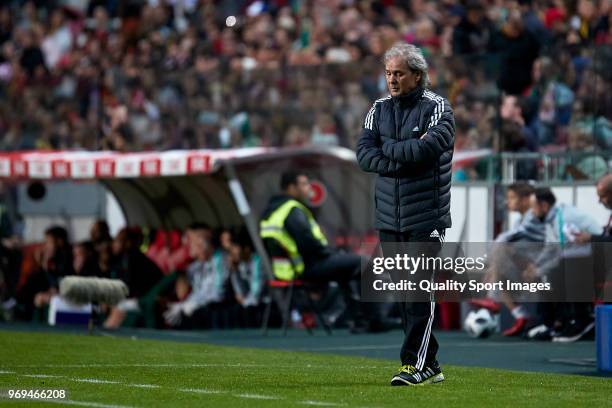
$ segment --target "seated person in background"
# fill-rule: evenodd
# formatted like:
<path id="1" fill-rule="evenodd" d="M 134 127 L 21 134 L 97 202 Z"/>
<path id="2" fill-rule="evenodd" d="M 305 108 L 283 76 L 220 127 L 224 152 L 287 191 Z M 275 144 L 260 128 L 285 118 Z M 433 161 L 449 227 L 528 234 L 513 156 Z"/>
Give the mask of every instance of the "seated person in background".
<path id="1" fill-rule="evenodd" d="M 571 156 L 565 159 L 566 163 L 565 169 L 566 171 L 566 179 L 573 180 L 595 180 L 600 178 L 607 173 L 608 165 L 603 156 L 597 153 L 595 146 L 594 136 L 589 131 L 578 128 L 571 128 L 568 137 L 568 144 L 569 152 L 579 154 L 574 157 Z"/>
<path id="2" fill-rule="evenodd" d="M 60 278 L 73 274 L 73 264 L 72 249 L 69 242 L 67 230 L 60 226 L 52 226 L 45 231 L 45 241 L 43 246 L 36 255 L 37 270 L 33 274 L 29 276 L 26 282 L 20 289 L 17 295 L 17 301 L 20 306 L 18 312 L 23 318 L 30 319 L 35 308 L 42 308 L 48 305 L 50 298 L 58 292 L 58 287 Z"/>
<path id="3" fill-rule="evenodd" d="M 192 261 L 189 250 L 191 239 L 200 231 L 208 237 L 210 236 L 210 229 L 205 223 L 192 223 L 181 237 L 176 230 L 169 233 L 158 231 L 156 242 L 150 246 L 147 253 L 166 274 L 148 293 L 145 297 L 139 299 L 139 305 L 143 314 L 145 327 L 152 328 L 163 326 L 158 318 L 160 309 L 165 311 L 168 302 L 176 303 L 185 299 L 189 293 L 189 281 L 184 272 Z M 165 245 L 170 243 L 170 248 L 166 251 L 158 244 Z M 168 238 L 170 242 L 162 242 Z"/>
<path id="4" fill-rule="evenodd" d="M 190 255 L 194 260 L 187 268 L 187 275 L 191 288 L 191 293 L 182 301 L 169 304 L 163 315 L 166 323 L 171 326 L 190 327 L 196 327 L 215 326 L 214 320 L 218 305 L 224 301 L 229 277 L 227 261 L 222 252 L 213 250 L 210 229 L 202 228 L 191 230 L 189 239 Z"/>
<path id="5" fill-rule="evenodd" d="M 116 279 L 120 279 L 128 285 L 129 293 L 129 298 L 121 302 L 116 306 L 112 308 L 107 319 L 104 324 L 104 328 L 114 329 L 120 327 L 129 311 L 139 312 L 138 299 L 144 297 L 163 276 L 161 271 L 156 264 L 144 255 L 140 250 L 140 246 L 142 235 L 136 228 L 124 228 L 117 235 L 112 245 L 112 251 L 114 257 L 110 277 Z"/>
<path id="6" fill-rule="evenodd" d="M 232 244 L 232 236 L 233 232 L 227 228 L 220 228 L 216 229 L 214 235 L 215 239 L 212 244 L 219 250 L 228 253 Z"/>
<path id="7" fill-rule="evenodd" d="M 331 247 L 311 211 L 307 206 L 311 192 L 311 186 L 308 176 L 302 172 L 290 171 L 282 174 L 280 186 L 282 193 L 271 198 L 260 222 L 261 237 L 271 258 L 273 273 L 277 279 L 291 280 L 296 278 L 315 283 L 337 282 L 342 291 L 354 332 L 361 332 L 366 330 L 377 331 L 382 329 L 378 316 L 372 316 L 370 321 L 366 323 L 364 309 L 360 303 L 360 295 L 359 291 L 361 264 L 361 257 L 355 254 L 343 253 Z M 379 312 L 372 310 L 372 315 Z"/>
<path id="8" fill-rule="evenodd" d="M 489 281 L 497 281 L 503 278 L 515 280 L 520 277 L 520 273 L 524 269 L 523 264 L 530 259 L 535 259 L 541 249 L 539 243 L 543 243 L 545 235 L 545 224 L 535 219 L 530 210 L 531 203 L 530 198 L 535 190 L 530 184 L 520 182 L 509 185 L 506 192 L 506 207 L 509 212 L 516 212 L 520 214 L 520 218 L 516 224 L 496 237 L 490 258 Z M 525 328 L 530 318 L 526 308 L 516 303 L 510 294 L 505 291 L 499 291 L 494 293 L 508 309 L 515 320 L 511 327 L 503 331 L 503 336 L 515 336 L 521 334 Z"/>
<path id="9" fill-rule="evenodd" d="M 113 265 L 112 240 L 107 242 L 101 242 L 93 246 L 95 250 L 98 263 L 98 267 L 100 271 L 100 276 L 106 278 L 110 278 L 112 273 Z"/>
<path id="10" fill-rule="evenodd" d="M 551 281 L 553 286 L 564 279 L 565 274 L 584 273 L 583 279 L 590 280 L 594 278 L 585 272 L 565 268 L 568 262 L 583 255 L 569 251 L 575 247 L 569 244 L 575 242 L 581 231 L 591 234 L 601 234 L 602 228 L 590 215 L 575 207 L 562 203 L 557 203 L 554 193 L 548 188 L 537 188 L 530 198 L 531 206 L 531 212 L 537 220 L 545 224 L 545 245 L 532 264 L 523 273 L 523 279 L 528 282 L 539 281 Z M 575 341 L 585 335 L 593 329 L 594 325 L 592 314 L 592 302 L 556 302 L 540 303 L 540 312 L 543 321 L 542 328 L 538 327 L 539 337 L 552 337 L 552 341 L 561 342 Z"/>
<path id="11" fill-rule="evenodd" d="M 90 240 L 93 245 L 97 245 L 101 243 L 108 242 L 112 242 L 112 238 L 110 234 L 110 230 L 108 225 L 106 221 L 102 220 L 96 220 L 92 225 L 90 229 Z"/>
<path id="12" fill-rule="evenodd" d="M 16 292 L 22 270 L 22 263 L 23 255 L 21 249 L 21 245 L 18 238 L 0 239 L 0 319 L 13 320 L 14 316 L 15 308 L 17 304 L 16 298 Z"/>
<path id="13" fill-rule="evenodd" d="M 263 270 L 261 268 L 260 259 L 258 255 L 254 253 L 253 247 L 247 232 L 244 230 L 231 235 L 228 254 L 230 281 L 235 300 L 241 307 L 239 313 L 242 326 L 254 326 L 258 324 L 257 308 L 261 302 L 261 297 L 265 282 Z"/>
<path id="14" fill-rule="evenodd" d="M 73 246 L 73 267 L 75 275 L 84 276 L 101 277 L 102 273 L 99 266 L 98 255 L 91 241 L 83 241 Z"/>

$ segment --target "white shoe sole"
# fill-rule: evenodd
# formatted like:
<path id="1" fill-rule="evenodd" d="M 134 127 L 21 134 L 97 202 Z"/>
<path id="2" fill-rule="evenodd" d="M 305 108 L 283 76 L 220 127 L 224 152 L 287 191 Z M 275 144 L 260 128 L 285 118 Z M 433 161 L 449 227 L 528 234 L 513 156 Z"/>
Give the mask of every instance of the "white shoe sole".
<path id="1" fill-rule="evenodd" d="M 575 342 L 579 340 L 590 331 L 594 328 L 595 324 L 594 322 L 591 322 L 578 334 L 574 336 L 567 336 L 563 337 L 559 336 L 557 337 L 553 337 L 552 341 L 554 342 L 561 343 L 568 343 Z"/>
<path id="2" fill-rule="evenodd" d="M 391 386 L 400 386 L 404 385 L 413 386 L 420 386 L 428 384 L 433 384 L 441 382 L 445 380 L 443 373 L 439 373 L 441 374 L 436 375 L 417 384 L 414 384 L 407 381 L 399 376 L 395 376 L 391 381 Z"/>

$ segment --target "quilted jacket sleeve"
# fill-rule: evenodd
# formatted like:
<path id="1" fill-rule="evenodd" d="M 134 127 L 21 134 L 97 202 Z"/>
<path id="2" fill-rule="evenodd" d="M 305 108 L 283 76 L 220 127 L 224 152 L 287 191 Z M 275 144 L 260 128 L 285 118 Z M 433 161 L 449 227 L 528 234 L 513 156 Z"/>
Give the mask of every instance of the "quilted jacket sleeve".
<path id="1" fill-rule="evenodd" d="M 387 141 L 382 145 L 382 149 L 384 156 L 394 161 L 411 164 L 419 164 L 438 159 L 441 155 L 452 148 L 454 141 L 455 125 L 452 110 L 449 103 L 444 98 L 440 98 L 431 106 L 429 114 L 429 122 L 427 131 L 421 138 L 396 141 Z"/>
<path id="2" fill-rule="evenodd" d="M 391 175 L 396 172 L 401 168 L 401 163 L 386 157 L 382 150 L 377 121 L 379 113 L 380 106 L 376 101 L 366 116 L 360 138 L 357 144 L 356 154 L 359 165 L 362 170 L 368 172 L 376 173 L 380 175 Z"/>

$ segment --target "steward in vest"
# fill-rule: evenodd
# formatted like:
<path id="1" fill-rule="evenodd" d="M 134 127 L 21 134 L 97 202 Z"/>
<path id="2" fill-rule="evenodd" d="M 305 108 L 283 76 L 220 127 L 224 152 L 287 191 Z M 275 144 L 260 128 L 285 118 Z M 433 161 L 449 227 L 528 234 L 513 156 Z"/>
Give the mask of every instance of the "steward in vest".
<path id="1" fill-rule="evenodd" d="M 360 280 L 361 257 L 357 255 L 337 252 L 329 246 L 327 240 L 307 205 L 311 190 L 310 182 L 305 174 L 298 172 L 287 172 L 281 175 L 281 194 L 271 198 L 260 222 L 260 233 L 272 262 L 273 271 L 277 279 L 290 280 L 294 278 L 319 283 L 336 282 L 342 288 L 349 316 L 353 317 L 353 331 L 362 331 L 364 326 L 369 329 L 380 330 L 379 321 L 373 329 L 374 325 L 365 323 L 361 320 L 359 297 L 358 289 Z M 349 283 L 355 281 L 354 286 Z"/>

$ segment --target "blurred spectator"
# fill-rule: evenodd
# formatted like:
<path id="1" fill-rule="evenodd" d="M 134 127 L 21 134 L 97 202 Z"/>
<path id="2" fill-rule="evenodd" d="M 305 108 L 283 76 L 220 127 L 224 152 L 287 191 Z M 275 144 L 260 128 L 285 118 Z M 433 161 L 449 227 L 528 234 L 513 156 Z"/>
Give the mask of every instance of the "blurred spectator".
<path id="1" fill-rule="evenodd" d="M 45 231 L 45 237 L 44 244 L 36 254 L 37 269 L 29 276 L 17 294 L 16 300 L 20 306 L 20 317 L 27 319 L 31 318 L 35 308 L 40 309 L 48 305 L 51 296 L 57 293 L 60 279 L 65 276 L 73 274 L 73 254 L 66 229 L 60 226 L 52 226 Z M 41 319 L 44 316 L 34 316 Z"/>
<path id="2" fill-rule="evenodd" d="M 92 225 L 90 229 L 90 242 L 95 245 L 107 242 L 111 242 L 112 240 L 109 227 L 106 221 L 102 220 L 97 220 Z"/>
<path id="3" fill-rule="evenodd" d="M 510 12 L 505 22 L 492 38 L 490 46 L 491 51 L 499 53 L 500 57 L 499 60 L 500 68 L 498 85 L 501 91 L 510 94 L 522 94 L 531 82 L 531 75 L 533 62 L 538 57 L 538 44 L 535 38 L 525 28 L 520 13 L 516 12 Z"/>
<path id="4" fill-rule="evenodd" d="M 265 277 L 260 264 L 259 256 L 255 254 L 247 233 L 244 231 L 237 234 L 233 234 L 231 240 L 229 256 L 230 274 L 230 280 L 236 301 L 240 305 L 245 308 L 256 306 L 259 304 L 264 286 Z"/>
<path id="5" fill-rule="evenodd" d="M 167 324 L 171 326 L 192 327 L 214 327 L 223 326 L 219 319 L 220 306 L 226 298 L 228 279 L 228 267 L 226 259 L 222 251 L 214 251 L 211 241 L 210 230 L 203 227 L 198 229 L 192 229 L 189 237 L 190 255 L 194 260 L 187 269 L 187 276 L 192 291 L 185 299 L 178 302 L 169 304 L 163 316 Z"/>
<path id="6" fill-rule="evenodd" d="M 527 281 L 547 281 L 554 285 L 565 279 L 563 273 L 568 261 L 584 255 L 577 255 L 566 246 L 578 239 L 581 233 L 601 234 L 602 229 L 590 215 L 570 205 L 562 203 L 557 203 L 555 195 L 549 188 L 537 188 L 531 198 L 531 214 L 545 224 L 545 245 L 533 264 L 523 272 L 523 278 Z M 565 342 L 576 341 L 594 329 L 592 310 L 592 302 L 563 302 L 561 303 L 540 303 L 543 327 L 538 329 L 540 333 L 539 337 L 544 336 L 554 341 Z"/>
<path id="7" fill-rule="evenodd" d="M 587 180 L 585 179 L 597 180 L 608 172 L 608 166 L 605 159 L 600 155 L 595 152 L 595 147 L 593 135 L 582 129 L 573 128 L 569 130 L 568 144 L 569 152 L 577 154 L 575 157 L 571 156 L 566 159 L 571 162 L 565 168 L 568 178 L 575 180 Z"/>
<path id="8" fill-rule="evenodd" d="M 554 61 L 547 57 L 542 57 L 537 59 L 533 66 L 533 83 L 530 89 L 530 93 L 529 98 L 531 105 L 537 113 L 534 116 L 534 126 L 538 136 L 539 145 L 545 145 L 558 143 L 562 133 L 563 128 L 570 123 L 571 115 L 571 108 L 574 101 L 574 93 L 566 84 L 558 80 L 557 68 L 554 64 Z"/>
<path id="9" fill-rule="evenodd" d="M 520 126 L 521 130 L 521 134 L 525 143 L 525 147 L 530 151 L 537 151 L 538 147 L 538 143 L 537 138 L 533 131 L 526 125 L 526 121 L 523 114 L 525 103 L 521 97 L 516 95 L 503 95 L 502 104 L 500 108 L 500 115 L 502 120 L 514 123 Z"/>
<path id="10" fill-rule="evenodd" d="M 162 279 L 163 275 L 161 271 L 156 264 L 140 251 L 140 246 L 142 243 L 142 234 L 140 230 L 133 227 L 121 229 L 115 238 L 112 244 L 112 251 L 114 258 L 111 268 L 111 278 L 120 279 L 125 282 L 129 290 L 128 299 L 122 302 L 117 306 L 112 308 L 107 319 L 104 324 L 105 328 L 115 329 L 121 326 L 128 312 L 139 312 L 138 299 L 146 295 L 153 287 L 157 283 Z"/>
<path id="11" fill-rule="evenodd" d="M 221 0 L 214 2 L 97 2 L 9 2 L 0 6 L 0 150 L 51 149 L 105 149 L 123 151 L 270 146 L 338 145 L 353 148 L 370 101 L 386 92 L 379 62 L 384 49 L 401 40 L 421 46 L 430 63 L 433 90 L 449 97 L 454 109 L 466 111 L 466 149 L 493 147 L 500 121 L 493 121 L 501 93 L 528 97 L 522 115 L 540 146 L 549 149 L 567 144 L 567 129 L 575 119 L 596 134 L 596 144 L 609 150 L 612 145 L 612 98 L 610 94 L 610 4 L 606 1 L 581 0 L 571 5 L 558 0 L 545 3 L 528 0 L 491 2 L 484 0 L 422 2 L 362 1 L 256 2 Z M 470 170 L 467 179 L 478 175 Z M 529 137 L 528 150 L 534 148 Z"/>
<path id="12" fill-rule="evenodd" d="M 464 15 L 459 23 L 455 28 L 453 32 L 452 44 L 453 53 L 457 55 L 464 54 L 485 54 L 489 49 L 489 43 L 493 34 L 493 28 L 485 13 L 484 7 L 480 0 L 468 0 Z"/>
<path id="13" fill-rule="evenodd" d="M 514 280 L 520 280 L 520 274 L 527 265 L 534 260 L 541 248 L 538 244 L 543 242 L 545 238 L 545 224 L 534 217 L 530 210 L 531 202 L 531 197 L 535 189 L 530 184 L 519 182 L 508 186 L 506 193 L 506 207 L 508 211 L 517 213 L 521 216 L 516 223 L 495 238 L 495 244 L 492 248 L 489 264 L 488 277 L 492 282 L 504 278 Z M 528 311 L 521 305 L 516 303 L 512 295 L 506 291 L 493 292 L 497 299 L 509 310 L 514 320 L 513 325 L 502 332 L 503 336 L 514 336 L 522 334 L 530 318 Z"/>
<path id="14" fill-rule="evenodd" d="M 553 243 L 568 243 L 573 242 L 580 232 L 587 232 L 591 234 L 600 234 L 603 230 L 591 216 L 573 206 L 563 203 L 558 203 L 555 196 L 549 188 L 537 188 L 531 198 L 531 212 L 534 217 L 534 222 L 542 222 L 546 224 L 544 242 L 548 244 Z M 535 267 L 526 273 L 525 279 L 532 280 L 549 276 L 559 264 L 561 258 L 560 245 L 546 245 L 535 262 Z"/>
<path id="15" fill-rule="evenodd" d="M 89 276 L 100 277 L 102 274 L 98 260 L 98 255 L 92 242 L 88 241 L 84 241 L 74 245 L 73 250 L 73 269 L 75 274 L 81 276 Z"/>
<path id="16" fill-rule="evenodd" d="M 159 230 L 153 243 L 147 250 L 147 254 L 162 270 L 165 275 L 145 296 L 139 299 L 139 306 L 143 314 L 145 328 L 163 327 L 159 320 L 159 311 L 165 311 L 168 303 L 180 302 L 186 299 L 191 289 L 185 271 L 192 261 L 191 252 L 191 243 L 193 239 L 197 239 L 197 234 L 202 234 L 211 239 L 211 230 L 205 223 L 192 223 L 182 236 L 176 231 L 167 232 Z"/>
<path id="17" fill-rule="evenodd" d="M 502 124 L 500 131 L 502 150 L 505 151 L 517 153 L 529 153 L 528 141 L 519 124 L 510 120 L 504 120 Z M 537 162 L 531 158 L 518 158 L 516 165 L 516 180 L 538 180 L 538 175 Z"/>
<path id="18" fill-rule="evenodd" d="M 238 306 L 234 315 L 235 320 L 239 320 L 238 325 L 242 327 L 257 327 L 260 323 L 262 294 L 265 287 L 265 274 L 262 268 L 259 257 L 255 252 L 246 230 L 241 230 L 240 232 L 232 234 L 231 243 L 229 254 L 229 277 L 232 291 Z"/>

